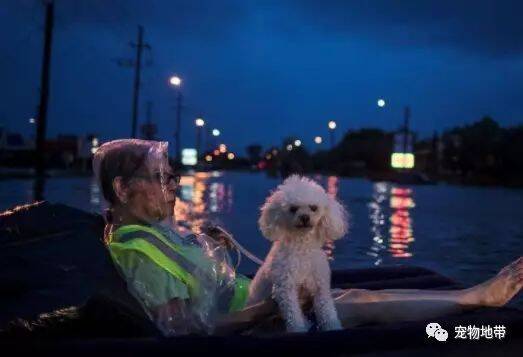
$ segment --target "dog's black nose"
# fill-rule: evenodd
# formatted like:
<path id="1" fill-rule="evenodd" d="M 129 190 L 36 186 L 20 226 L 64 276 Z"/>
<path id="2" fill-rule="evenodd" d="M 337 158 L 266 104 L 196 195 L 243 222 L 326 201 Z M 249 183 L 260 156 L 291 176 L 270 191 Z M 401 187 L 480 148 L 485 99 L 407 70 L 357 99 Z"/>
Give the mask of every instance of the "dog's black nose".
<path id="1" fill-rule="evenodd" d="M 310 222 L 310 218 L 309 215 L 303 214 L 304 215 L 300 215 L 299 217 L 301 221 L 304 225 L 309 223 Z"/>

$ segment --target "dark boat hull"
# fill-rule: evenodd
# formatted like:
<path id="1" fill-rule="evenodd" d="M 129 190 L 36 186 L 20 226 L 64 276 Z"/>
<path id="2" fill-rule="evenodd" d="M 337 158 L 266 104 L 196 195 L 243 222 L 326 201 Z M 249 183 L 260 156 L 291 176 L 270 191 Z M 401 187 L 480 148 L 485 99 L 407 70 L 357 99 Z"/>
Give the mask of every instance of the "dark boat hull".
<path id="1" fill-rule="evenodd" d="M 0 333 L 0 351 L 12 349 L 19 353 L 91 355 L 101 351 L 105 354 L 120 355 L 139 355 L 153 353 L 199 355 L 247 355 L 252 354 L 303 355 L 345 355 L 357 353 L 393 354 L 448 353 L 462 356 L 470 354 L 489 355 L 502 353 L 507 356 L 521 354 L 523 342 L 523 311 L 510 308 L 482 309 L 443 317 L 436 320 L 407 322 L 362 326 L 339 331 L 298 334 L 275 333 L 265 337 L 247 336 L 186 336 L 166 339 L 149 335 L 138 320 L 117 319 L 120 307 L 101 303 L 105 310 L 99 311 L 100 304 L 83 303 L 98 290 L 97 283 L 112 265 L 97 237 L 101 236 L 101 222 L 99 217 L 58 205 L 44 205 L 1 218 L 0 226 L 0 329 L 5 327 L 7 321 L 19 316 L 26 321 L 19 321 L 19 334 Z M 424 268 L 399 266 L 365 269 L 333 271 L 332 285 L 336 288 L 395 289 L 401 288 L 418 289 L 455 289 L 461 287 L 457 282 Z M 505 326 L 507 333 L 503 340 L 459 340 L 454 338 L 454 327 L 459 326 Z M 429 322 L 438 322 L 450 333 L 447 342 L 439 342 L 426 336 L 425 327 Z M 56 314 L 43 319 L 40 326 L 32 325 L 26 320 L 33 320 L 39 313 L 83 304 L 83 307 L 59 310 Z"/>

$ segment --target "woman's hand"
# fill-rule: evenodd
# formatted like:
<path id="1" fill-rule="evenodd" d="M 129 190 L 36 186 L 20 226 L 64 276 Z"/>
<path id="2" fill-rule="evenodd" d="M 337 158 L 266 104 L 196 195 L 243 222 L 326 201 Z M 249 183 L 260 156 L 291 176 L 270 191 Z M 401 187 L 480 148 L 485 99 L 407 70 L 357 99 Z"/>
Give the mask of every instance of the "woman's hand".
<path id="1" fill-rule="evenodd" d="M 216 242 L 220 245 L 228 249 L 232 249 L 234 246 L 229 237 L 220 227 L 214 226 L 206 226 L 208 227 L 203 227 L 203 233 L 210 237 Z"/>

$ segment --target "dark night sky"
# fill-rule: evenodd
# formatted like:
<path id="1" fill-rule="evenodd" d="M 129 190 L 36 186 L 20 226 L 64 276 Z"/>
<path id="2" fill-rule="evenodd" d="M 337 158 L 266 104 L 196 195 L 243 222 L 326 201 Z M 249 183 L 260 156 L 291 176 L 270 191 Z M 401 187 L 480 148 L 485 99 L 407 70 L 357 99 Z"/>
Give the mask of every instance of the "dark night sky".
<path id="1" fill-rule="evenodd" d="M 133 58 L 134 53 L 128 42 L 136 40 L 136 24 L 144 24 L 146 41 L 152 46 L 152 52 L 144 57 L 153 59 L 153 66 L 144 68 L 140 121 L 145 119 L 145 101 L 154 101 L 153 118 L 159 126 L 159 138 L 171 140 L 174 127 L 174 93 L 166 79 L 175 72 L 184 79 L 184 145 L 194 145 L 194 118 L 200 115 L 223 132 L 223 141 L 243 154 L 245 145 L 256 142 L 266 145 L 280 143 L 284 136 L 297 136 L 309 147 L 315 134 L 327 136 L 326 122 L 334 118 L 342 131 L 364 127 L 397 128 L 401 120 L 402 106 L 411 105 L 413 129 L 423 135 L 491 115 L 504 126 L 523 123 L 523 1 L 336 1 L 282 0 L 276 1 L 222 0 L 216 1 L 55 0 L 56 14 L 48 135 L 95 132 L 105 139 L 129 136 L 133 69 L 116 66 L 115 58 Z M 0 63 L 1 89 L 0 124 L 28 135 L 35 129 L 27 121 L 36 111 L 41 63 L 44 12 L 40 0 L 3 0 L 0 9 Z M 375 105 L 380 96 L 389 103 L 383 110 Z"/>

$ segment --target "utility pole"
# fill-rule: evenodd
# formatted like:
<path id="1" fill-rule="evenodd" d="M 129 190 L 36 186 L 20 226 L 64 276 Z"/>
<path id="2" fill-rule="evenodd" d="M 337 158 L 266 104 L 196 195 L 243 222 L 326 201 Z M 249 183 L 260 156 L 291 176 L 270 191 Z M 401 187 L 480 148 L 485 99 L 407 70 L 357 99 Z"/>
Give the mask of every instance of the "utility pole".
<path id="1" fill-rule="evenodd" d="M 404 118 L 403 137 L 403 153 L 407 152 L 408 143 L 410 138 L 409 137 L 410 130 L 409 127 L 410 112 L 410 108 L 411 107 L 407 106 L 404 109 Z"/>
<path id="2" fill-rule="evenodd" d="M 153 102 L 149 101 L 147 103 L 147 114 L 146 116 L 147 124 L 151 124 L 152 122 L 152 103 Z"/>
<path id="3" fill-rule="evenodd" d="M 134 91 L 133 89 L 132 119 L 132 124 L 131 137 L 134 138 L 136 137 L 137 120 L 139 105 L 139 96 L 140 84 L 141 66 L 142 52 L 143 48 L 150 48 L 150 46 L 143 42 L 143 26 L 139 25 L 138 28 L 138 36 L 136 44 L 132 43 L 131 42 L 131 46 L 136 48 L 136 58 L 134 62 L 135 66 Z"/>
<path id="4" fill-rule="evenodd" d="M 142 137 L 147 140 L 154 140 L 157 130 L 157 126 L 153 123 L 152 118 L 152 102 L 148 100 L 147 105 L 147 110 L 146 123 L 142 124 L 141 127 Z"/>
<path id="5" fill-rule="evenodd" d="M 175 140 L 175 144 L 176 162 L 179 163 L 181 162 L 181 142 L 180 144 L 181 136 L 181 120 L 182 98 L 182 94 L 179 88 L 178 88 L 177 92 L 176 103 L 176 125 Z"/>
<path id="6" fill-rule="evenodd" d="M 202 127 L 200 126 L 196 126 L 196 140 L 197 158 L 197 162 L 199 162 L 199 158 L 200 158 L 202 154 L 201 151 L 202 131 Z"/>
<path id="7" fill-rule="evenodd" d="M 49 84 L 51 59 L 52 39 L 54 15 L 54 4 L 52 0 L 46 3 L 45 31 L 43 56 L 41 74 L 40 97 L 39 109 L 37 118 L 36 149 L 36 172 L 37 176 L 43 176 L 45 172 L 45 143 L 47 120 L 47 116 L 49 92 Z"/>

